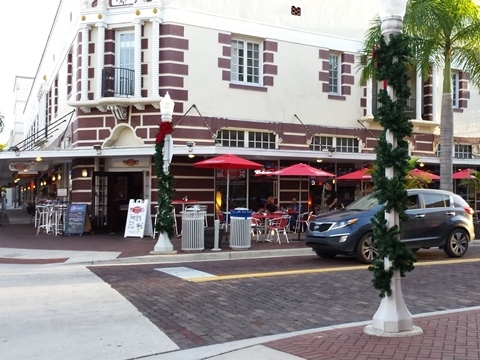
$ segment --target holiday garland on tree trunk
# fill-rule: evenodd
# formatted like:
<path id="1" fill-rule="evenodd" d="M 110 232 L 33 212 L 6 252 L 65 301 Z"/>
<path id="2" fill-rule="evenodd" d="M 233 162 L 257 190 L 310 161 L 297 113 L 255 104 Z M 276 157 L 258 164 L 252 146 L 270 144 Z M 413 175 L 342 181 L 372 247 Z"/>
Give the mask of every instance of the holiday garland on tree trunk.
<path id="1" fill-rule="evenodd" d="M 156 231 L 159 233 L 166 233 L 169 237 L 173 237 L 174 227 L 174 220 L 172 216 L 173 209 L 172 198 L 175 191 L 174 188 L 174 180 L 173 176 L 165 172 L 163 154 L 164 154 L 165 140 L 166 135 L 169 135 L 174 131 L 170 121 L 162 121 L 159 127 L 159 131 L 156 137 L 155 152 L 155 168 L 157 177 L 158 199 L 158 209 L 156 221 Z"/>
<path id="2" fill-rule="evenodd" d="M 392 87 L 397 101 L 391 99 L 386 89 L 379 90 L 379 101 L 381 105 L 374 119 L 381 124 L 384 130 L 379 138 L 376 148 L 376 164 L 372 177 L 375 187 L 375 196 L 383 206 L 373 219 L 373 233 L 375 241 L 375 245 L 379 252 L 378 257 L 369 268 L 375 274 L 372 282 L 375 288 L 380 291 L 380 297 L 389 296 L 393 293 L 390 286 L 395 269 L 399 271 L 403 278 L 405 273 L 414 269 L 415 255 L 400 239 L 400 229 L 398 225 L 390 227 L 385 218 L 385 212 L 398 211 L 400 222 L 408 219 L 405 213 L 407 200 L 406 183 L 406 175 L 410 169 L 409 165 L 408 144 L 404 138 L 412 135 L 412 125 L 405 111 L 406 102 L 410 95 L 410 89 L 407 84 L 408 80 L 407 58 L 410 54 L 408 43 L 403 34 L 391 36 L 388 44 L 381 38 L 379 47 L 375 52 L 377 64 L 376 77 L 378 81 L 385 81 Z M 398 143 L 396 147 L 387 141 L 387 132 L 391 133 Z M 385 170 L 391 166 L 394 170 L 394 176 L 390 179 L 385 176 Z M 392 267 L 385 269 L 385 258 L 390 259 Z"/>

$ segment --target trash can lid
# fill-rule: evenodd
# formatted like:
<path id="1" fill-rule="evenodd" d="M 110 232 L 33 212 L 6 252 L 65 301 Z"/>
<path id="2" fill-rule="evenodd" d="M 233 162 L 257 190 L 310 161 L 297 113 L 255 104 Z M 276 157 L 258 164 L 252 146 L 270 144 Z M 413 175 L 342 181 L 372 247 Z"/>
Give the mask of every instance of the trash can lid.
<path id="1" fill-rule="evenodd" d="M 230 215 L 233 217 L 242 217 L 244 218 L 251 217 L 251 216 L 253 213 L 253 211 L 248 209 L 244 210 L 237 210 L 238 208 L 234 210 L 232 210 L 230 211 Z"/>
<path id="2" fill-rule="evenodd" d="M 192 205 L 187 207 L 186 206 L 185 211 L 200 211 L 201 209 L 200 205 Z"/>

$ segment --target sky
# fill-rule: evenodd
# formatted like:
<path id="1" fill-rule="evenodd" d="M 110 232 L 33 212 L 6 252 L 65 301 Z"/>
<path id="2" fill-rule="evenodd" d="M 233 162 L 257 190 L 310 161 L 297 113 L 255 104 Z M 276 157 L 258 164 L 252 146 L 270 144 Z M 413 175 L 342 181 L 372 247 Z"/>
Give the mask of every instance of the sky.
<path id="1" fill-rule="evenodd" d="M 14 88 L 15 76 L 26 76 L 34 77 L 56 13 L 60 0 L 16 0 L 14 1 L 2 1 L 0 8 L 0 31 L 3 48 L 0 64 L 0 112 L 4 117 L 5 128 L 0 135 L 0 143 L 6 143 L 8 139 L 8 134 L 13 124 Z"/>

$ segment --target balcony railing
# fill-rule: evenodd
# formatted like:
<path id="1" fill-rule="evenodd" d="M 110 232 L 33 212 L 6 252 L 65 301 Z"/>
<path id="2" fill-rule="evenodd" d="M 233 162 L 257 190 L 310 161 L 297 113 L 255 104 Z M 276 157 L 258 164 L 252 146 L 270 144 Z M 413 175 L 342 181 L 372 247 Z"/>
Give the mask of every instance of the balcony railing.
<path id="1" fill-rule="evenodd" d="M 411 118 L 409 119 L 415 119 L 416 117 L 416 99 L 409 98 L 411 99 L 405 99 L 406 105 L 406 111 L 405 109 L 406 114 Z M 372 100 L 372 113 L 375 115 L 378 109 L 381 105 L 378 101 L 378 97 L 373 95 Z"/>
<path id="2" fill-rule="evenodd" d="M 102 70 L 102 97 L 126 97 L 134 95 L 134 71 L 129 69 L 123 68 L 113 68 L 109 67 Z"/>

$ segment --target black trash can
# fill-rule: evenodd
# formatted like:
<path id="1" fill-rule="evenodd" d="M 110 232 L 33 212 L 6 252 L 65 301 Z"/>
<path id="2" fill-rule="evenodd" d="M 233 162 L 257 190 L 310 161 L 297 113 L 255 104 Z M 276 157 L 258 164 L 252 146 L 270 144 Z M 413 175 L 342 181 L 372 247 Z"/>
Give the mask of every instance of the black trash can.
<path id="1" fill-rule="evenodd" d="M 213 227 L 205 227 L 204 230 L 204 245 L 205 249 L 210 249 L 214 248 L 215 228 Z"/>

